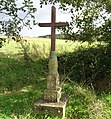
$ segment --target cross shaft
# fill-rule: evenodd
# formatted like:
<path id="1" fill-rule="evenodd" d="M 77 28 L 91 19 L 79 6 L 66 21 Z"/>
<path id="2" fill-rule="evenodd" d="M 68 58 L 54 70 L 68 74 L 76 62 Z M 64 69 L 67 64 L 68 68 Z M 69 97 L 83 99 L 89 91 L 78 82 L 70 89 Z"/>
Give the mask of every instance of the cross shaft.
<path id="1" fill-rule="evenodd" d="M 41 27 L 51 27 L 51 51 L 55 51 L 56 41 L 55 43 L 56 35 L 55 31 L 56 27 L 59 27 L 68 26 L 68 23 L 66 22 L 57 22 L 56 24 L 56 9 L 53 5 L 52 7 L 51 14 L 51 23 L 39 23 L 38 25 Z"/>

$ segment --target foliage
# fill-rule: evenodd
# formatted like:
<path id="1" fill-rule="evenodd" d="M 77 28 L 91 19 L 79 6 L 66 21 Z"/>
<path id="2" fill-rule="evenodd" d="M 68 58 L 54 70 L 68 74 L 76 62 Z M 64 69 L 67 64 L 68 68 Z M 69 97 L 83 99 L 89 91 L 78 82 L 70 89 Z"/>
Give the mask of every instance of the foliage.
<path id="1" fill-rule="evenodd" d="M 110 43 L 111 43 L 111 20 L 107 20 L 109 21 L 106 21 L 104 25 L 102 25 L 101 30 L 102 28 L 101 33 L 101 37 L 98 39 L 103 39 L 106 43 L 106 41 Z"/>
<path id="2" fill-rule="evenodd" d="M 67 117 L 66 119 L 70 118 L 69 117 L 73 119 L 77 118 L 78 119 L 97 119 L 95 118 L 100 119 L 110 119 L 111 115 L 111 113 L 106 113 L 106 108 L 109 108 L 109 104 L 110 104 L 109 102 L 107 106 L 106 103 L 103 102 L 106 100 L 105 95 L 101 95 L 104 97 L 103 98 L 102 100 L 100 95 L 100 97 L 96 95 L 96 93 L 92 90 L 87 87 L 88 86 L 82 86 L 84 85 L 80 84 L 79 85 L 73 82 L 74 83 L 70 82 L 67 82 L 69 83 L 65 83 L 63 89 L 65 93 L 65 94 L 69 96 L 69 100 L 66 111 L 66 117 Z M 109 95 L 108 93 L 107 97 Z"/>
<path id="3" fill-rule="evenodd" d="M 5 93 L 15 90 L 20 89 L 23 87 L 27 86 L 28 85 L 37 83 L 40 78 L 39 76 L 41 75 L 44 76 L 46 75 L 45 70 L 46 72 L 46 67 L 43 65 L 46 64 L 44 60 L 41 61 L 31 62 L 30 67 L 27 64 L 23 59 L 19 59 L 19 60 L 11 58 L 12 57 L 7 58 L 9 57 L 2 57 L 0 61 L 1 61 L 0 64 L 1 68 L 0 73 L 1 80 L 0 78 L 0 92 Z"/>
<path id="4" fill-rule="evenodd" d="M 0 15 L 4 17 L 0 20 L 0 26 L 3 28 L 0 28 L 0 34 L 2 34 L 2 33 L 9 37 L 10 36 L 16 36 L 18 38 L 20 37 L 19 33 L 23 27 L 24 26 L 29 26 L 27 27 L 31 28 L 32 24 L 35 24 L 35 17 L 34 13 L 38 10 L 34 7 L 32 0 L 20 0 L 22 1 L 14 0 L 0 0 Z M 0 47 L 4 46 L 2 41 L 4 40 L 0 40 Z"/>
<path id="5" fill-rule="evenodd" d="M 90 44 L 87 48 L 82 46 L 77 50 L 71 53 L 66 53 L 60 56 L 59 57 L 59 71 L 60 73 L 65 75 L 67 81 L 68 77 L 69 78 L 73 81 L 82 82 L 89 85 L 93 86 L 93 88 L 95 88 L 99 91 L 110 91 L 111 87 L 108 84 L 108 82 L 111 82 L 110 78 L 111 76 L 111 66 L 110 59 L 111 61 L 111 56 L 110 51 L 111 53 L 111 48 L 110 44 L 102 45 L 98 44 L 92 47 Z M 104 90 L 104 87 L 107 86 L 107 89 Z"/>
<path id="6" fill-rule="evenodd" d="M 24 60 L 27 64 L 31 64 L 29 63 L 33 61 L 29 55 L 30 45 L 27 41 L 28 40 L 23 40 L 23 38 L 20 42 L 21 48 L 21 53 L 23 53 L 24 59 Z"/>
<path id="7" fill-rule="evenodd" d="M 110 0 L 99 0 L 101 1 L 95 0 L 70 0 L 72 1 L 66 0 L 41 0 L 41 7 L 44 4 L 51 4 L 60 3 L 60 9 L 63 9 L 63 11 L 68 11 L 66 12 L 71 13 L 71 22 L 69 23 L 69 27 L 63 28 L 62 27 L 62 31 L 66 34 L 66 39 L 82 41 L 87 41 L 92 42 L 99 39 L 100 40 L 106 40 L 104 41 L 109 42 L 110 38 L 107 39 L 106 37 L 107 37 L 109 33 L 108 31 L 111 29 L 110 24 L 110 17 L 109 18 L 108 15 L 110 16 L 111 11 L 111 4 Z M 105 37 L 103 34 L 104 31 Z M 75 32 L 75 28 L 77 29 Z M 104 29 L 107 28 L 107 30 Z M 103 36 L 102 37 L 102 38 L 99 37 Z"/>
<path id="8" fill-rule="evenodd" d="M 30 26 L 31 24 L 31 19 L 34 20 L 33 22 L 35 23 L 35 22 L 34 17 L 35 19 L 34 13 L 35 13 L 37 9 L 35 7 L 34 9 L 33 2 L 30 0 L 23 0 L 23 1 L 21 0 L 21 2 L 16 0 L 7 0 L 9 1 L 4 0 L 0 0 L 0 15 L 4 16 L 5 17 L 7 18 L 0 21 L 2 26 L 2 28 L 1 32 L 5 33 L 7 36 L 19 34 L 19 33 L 24 25 L 27 26 L 32 27 Z M 22 17 L 21 15 L 22 13 Z"/>
<path id="9" fill-rule="evenodd" d="M 2 44 L 6 42 L 6 38 L 0 38 L 0 48 L 5 44 Z"/>

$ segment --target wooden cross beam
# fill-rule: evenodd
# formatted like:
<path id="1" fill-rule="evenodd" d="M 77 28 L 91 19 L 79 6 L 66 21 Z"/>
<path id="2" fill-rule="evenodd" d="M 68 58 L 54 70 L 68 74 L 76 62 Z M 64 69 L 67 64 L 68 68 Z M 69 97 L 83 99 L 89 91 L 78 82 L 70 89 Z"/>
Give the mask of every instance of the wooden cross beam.
<path id="1" fill-rule="evenodd" d="M 51 23 L 39 23 L 39 26 L 42 27 L 51 27 L 51 51 L 55 51 L 55 50 L 56 41 L 55 43 L 56 35 L 55 31 L 56 27 L 59 27 L 68 26 L 68 23 L 66 22 L 60 22 L 56 23 L 56 9 L 53 5 L 52 7 L 51 14 Z"/>

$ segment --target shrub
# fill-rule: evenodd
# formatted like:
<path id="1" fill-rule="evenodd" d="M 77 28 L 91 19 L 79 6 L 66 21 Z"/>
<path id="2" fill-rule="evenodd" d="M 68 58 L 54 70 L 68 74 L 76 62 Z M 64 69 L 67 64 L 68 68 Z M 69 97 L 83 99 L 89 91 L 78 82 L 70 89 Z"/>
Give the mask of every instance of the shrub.
<path id="1" fill-rule="evenodd" d="M 90 82 L 90 83 L 95 80 L 98 80 L 102 78 L 102 79 L 108 77 L 106 76 L 110 76 L 111 72 L 111 48 L 109 44 L 107 45 L 99 45 L 96 47 L 91 47 L 87 48 L 81 47 L 77 50 L 74 52 L 70 53 L 66 53 L 60 56 L 59 57 L 58 64 L 59 62 L 59 73 L 62 74 L 64 73 L 67 77 L 67 74 L 71 80 L 79 82 L 84 82 L 84 81 L 88 83 Z"/>
<path id="2" fill-rule="evenodd" d="M 3 46 L 6 41 L 6 38 L 0 38 L 0 48 Z"/>

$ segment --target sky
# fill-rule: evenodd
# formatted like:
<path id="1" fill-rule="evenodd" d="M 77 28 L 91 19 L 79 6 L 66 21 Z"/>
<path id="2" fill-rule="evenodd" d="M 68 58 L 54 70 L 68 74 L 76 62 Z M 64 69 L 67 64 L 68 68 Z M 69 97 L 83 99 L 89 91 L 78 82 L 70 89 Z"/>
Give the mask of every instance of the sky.
<path id="1" fill-rule="evenodd" d="M 44 5 L 42 6 L 44 7 L 40 8 L 39 0 L 33 0 L 34 4 L 34 5 L 37 9 L 37 13 L 35 14 L 36 18 L 36 22 L 41 23 L 45 23 L 43 22 L 47 23 L 50 23 L 51 21 L 51 9 L 52 5 Z M 51 33 L 51 28 L 49 27 L 42 27 L 42 28 L 37 25 L 36 25 L 31 28 L 33 29 L 29 29 L 26 27 L 24 27 L 20 34 L 24 36 L 30 36 L 34 37 L 38 36 L 47 35 Z M 70 19 L 70 14 L 67 13 L 63 11 L 58 9 L 59 4 L 58 6 L 58 4 L 55 5 L 56 9 L 56 22 L 67 22 L 65 21 L 69 22 L 71 18 Z M 57 33 L 58 33 L 57 29 L 56 32 Z M 20 3 L 21 0 L 19 0 Z"/>

